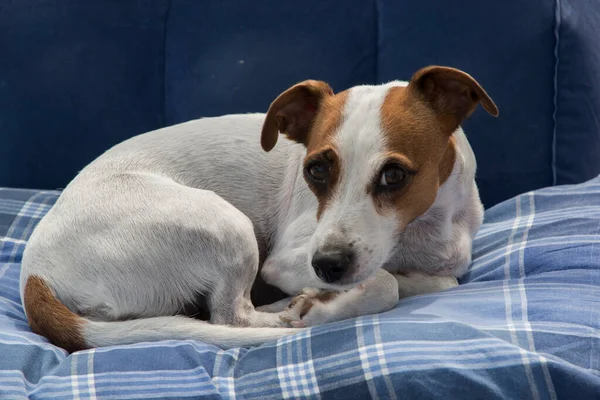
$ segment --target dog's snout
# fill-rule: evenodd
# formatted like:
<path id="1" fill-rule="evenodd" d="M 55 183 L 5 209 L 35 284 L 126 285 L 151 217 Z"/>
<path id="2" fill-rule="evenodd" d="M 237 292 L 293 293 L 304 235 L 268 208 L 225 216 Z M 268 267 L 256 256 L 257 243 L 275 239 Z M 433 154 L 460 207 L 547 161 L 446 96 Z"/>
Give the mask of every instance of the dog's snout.
<path id="1" fill-rule="evenodd" d="M 340 280 L 345 274 L 349 268 L 351 260 L 351 258 L 348 254 L 342 253 L 328 253 L 316 252 L 313 256 L 312 261 L 312 265 L 318 277 L 322 280 L 328 283 L 333 283 Z"/>

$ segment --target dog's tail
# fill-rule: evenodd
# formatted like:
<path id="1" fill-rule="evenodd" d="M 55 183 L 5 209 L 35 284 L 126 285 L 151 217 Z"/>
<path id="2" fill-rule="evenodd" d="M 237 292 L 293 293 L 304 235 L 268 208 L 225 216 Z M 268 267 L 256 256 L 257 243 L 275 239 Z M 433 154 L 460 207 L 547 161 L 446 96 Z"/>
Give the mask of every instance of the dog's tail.
<path id="1" fill-rule="evenodd" d="M 202 341 L 223 348 L 252 346 L 298 333 L 303 329 L 285 328 L 250 328 L 216 325 L 182 316 L 168 316 L 109 322 L 93 321 L 82 317 L 72 312 L 57 298 L 44 280 L 36 275 L 27 278 L 23 294 L 23 303 L 27 317 L 33 332 L 46 337 L 50 342 L 70 352 L 97 347 L 170 339 L 181 340 L 189 339 Z"/>

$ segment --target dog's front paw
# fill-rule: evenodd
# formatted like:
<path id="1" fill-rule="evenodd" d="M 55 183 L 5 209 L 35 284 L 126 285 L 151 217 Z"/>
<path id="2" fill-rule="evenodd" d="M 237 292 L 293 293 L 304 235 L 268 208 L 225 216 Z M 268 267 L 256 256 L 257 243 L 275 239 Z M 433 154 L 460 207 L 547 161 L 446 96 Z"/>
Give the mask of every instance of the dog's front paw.
<path id="1" fill-rule="evenodd" d="M 280 318 L 294 327 L 303 327 L 314 326 L 337 321 L 344 318 L 338 307 L 343 303 L 335 300 L 342 298 L 346 292 L 340 292 L 328 290 L 308 289 L 304 289 L 302 293 L 293 298 Z M 361 287 L 350 290 L 363 290 Z"/>
<path id="2" fill-rule="evenodd" d="M 285 309 L 283 315 L 279 318 L 295 327 L 303 327 L 307 326 L 303 319 L 307 314 L 319 301 L 318 297 L 321 291 L 316 289 L 305 288 L 301 293 L 293 298 Z"/>

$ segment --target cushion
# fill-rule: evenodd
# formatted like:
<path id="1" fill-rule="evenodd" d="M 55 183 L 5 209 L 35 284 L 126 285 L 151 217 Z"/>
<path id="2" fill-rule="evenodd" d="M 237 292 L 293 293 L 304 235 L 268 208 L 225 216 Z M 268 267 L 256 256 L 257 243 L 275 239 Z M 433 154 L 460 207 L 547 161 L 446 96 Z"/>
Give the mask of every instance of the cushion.
<path id="1" fill-rule="evenodd" d="M 135 1 L 91 0 L 20 0 L 1 3 L 0 34 L 0 186 L 55 189 L 64 187 L 85 165 L 113 145 L 139 133 L 199 117 L 244 112 L 264 112 L 273 98 L 295 82 L 310 78 L 327 80 L 338 91 L 354 85 L 380 83 L 395 79 L 408 79 L 417 69 L 433 62 L 465 69 L 481 83 L 500 107 L 500 118 L 494 119 L 480 109 L 464 125 L 479 162 L 477 179 L 484 204 L 487 208 L 518 194 L 549 185 L 580 183 L 600 174 L 600 121 L 597 116 L 600 105 L 600 23 L 600 3 L 596 0 L 525 0 L 509 2 L 463 1 L 460 7 L 449 7 L 445 0 L 348 0 L 341 2 L 306 0 L 301 3 L 263 0 L 245 1 L 151 0 Z"/>
<path id="2" fill-rule="evenodd" d="M 127 138 L 164 125 L 164 53 L 165 19 L 169 2 L 165 0 L 125 1 L 99 0 L 22 0 L 2 3 L 0 14 L 0 138 L 0 186 L 52 189 L 64 187 L 80 169 L 111 146 Z"/>
<path id="3" fill-rule="evenodd" d="M 555 21 L 556 70 L 554 78 L 555 88 L 555 119 L 553 149 L 554 153 L 553 164 L 554 182 L 558 184 L 575 183 L 582 179 L 588 179 L 598 174 L 600 167 L 600 120 L 597 115 L 600 108 L 600 47 L 597 40 L 600 35 L 600 4 L 595 0 L 555 0 Z"/>
<path id="4" fill-rule="evenodd" d="M 172 3 L 169 13 L 166 41 L 165 101 L 167 125 L 182 122 L 199 117 L 216 116 L 228 113 L 266 112 L 270 104 L 280 93 L 296 83 L 308 79 L 326 80 L 336 92 L 356 85 L 376 82 L 376 10 L 371 2 L 351 0 L 340 3 L 317 0 L 305 0 L 302 4 L 264 0 L 229 0 L 225 2 L 200 2 L 196 0 L 182 0 Z"/>
<path id="5" fill-rule="evenodd" d="M 0 398 L 183 398 L 187 397 L 236 398 L 463 398 L 467 392 L 470 398 L 562 398 L 597 399 L 600 392 L 600 188 L 600 176 L 584 184 L 551 188 L 527 193 L 497 205 L 486 212 L 485 222 L 475 241 L 473 266 L 461 281 L 462 285 L 443 292 L 404 299 L 390 312 L 315 327 L 306 332 L 257 347 L 222 350 L 198 341 L 167 341 L 94 349 L 68 355 L 30 331 L 19 298 L 19 269 L 24 246 L 35 225 L 57 199 L 58 192 L 0 190 L 0 347 Z"/>

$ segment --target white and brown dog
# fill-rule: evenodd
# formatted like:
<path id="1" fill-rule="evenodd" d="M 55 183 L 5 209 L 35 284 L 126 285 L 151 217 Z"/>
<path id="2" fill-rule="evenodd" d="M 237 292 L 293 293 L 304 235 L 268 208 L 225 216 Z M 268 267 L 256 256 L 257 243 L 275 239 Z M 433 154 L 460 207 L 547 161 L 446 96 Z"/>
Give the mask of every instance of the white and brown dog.
<path id="1" fill-rule="evenodd" d="M 289 88 L 272 103 L 267 114 L 232 115 L 197 120 L 137 136 L 112 148 L 80 172 L 37 226 L 25 249 L 21 279 L 21 298 L 32 329 L 67 350 L 167 339 L 197 339 L 223 347 L 255 345 L 298 332 L 298 328 L 389 310 L 401 297 L 453 287 L 470 264 L 472 240 L 481 223 L 483 210 L 474 179 L 476 160 L 459 124 L 480 104 L 495 117 L 499 110 L 473 77 L 456 69 L 435 66 L 418 70 L 410 81 L 355 87 L 335 95 L 326 82 L 306 81 Z M 264 281 L 295 297 L 256 309 L 250 296 L 258 271 Z M 210 323 L 184 316 L 193 304 L 195 312 L 207 310 Z M 275 146 L 280 132 L 290 139 Z"/>

